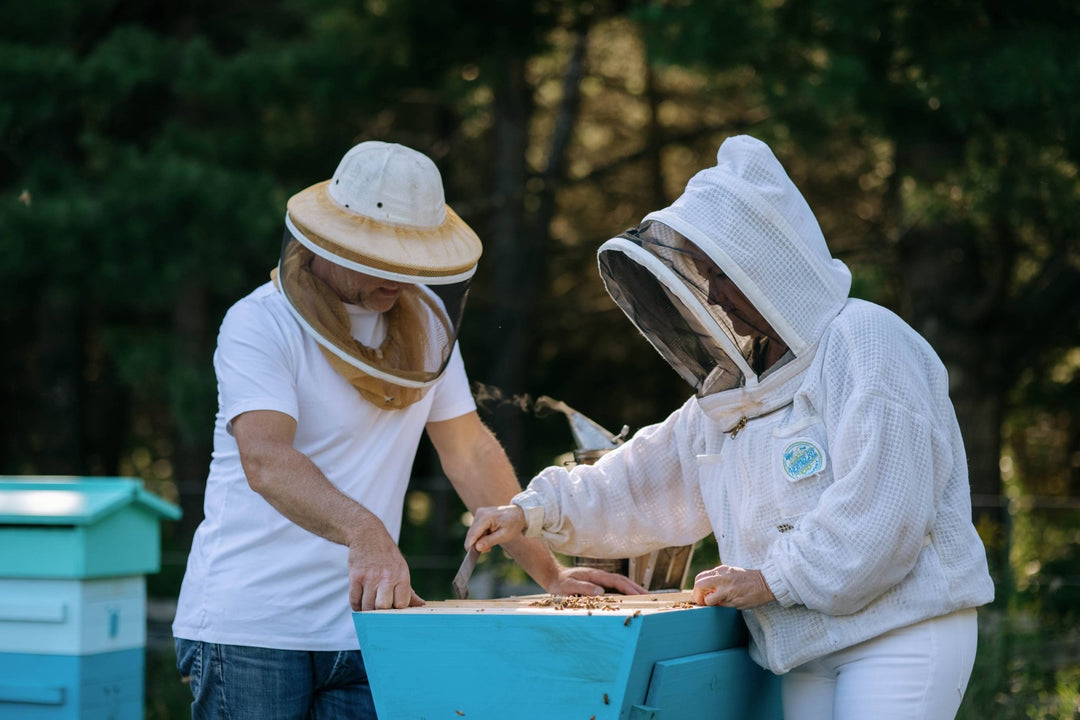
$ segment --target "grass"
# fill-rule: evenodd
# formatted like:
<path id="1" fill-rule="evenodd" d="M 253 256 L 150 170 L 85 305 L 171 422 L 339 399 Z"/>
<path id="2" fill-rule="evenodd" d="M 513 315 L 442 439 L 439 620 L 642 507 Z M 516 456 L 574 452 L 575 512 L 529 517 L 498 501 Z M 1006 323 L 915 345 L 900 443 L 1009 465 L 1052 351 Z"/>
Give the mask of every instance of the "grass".
<path id="1" fill-rule="evenodd" d="M 972 677 L 958 716 L 958 720 L 1080 720 L 1080 629 L 1070 622 L 1052 622 L 1024 612 L 1006 611 L 991 607 L 980 611 L 980 631 L 979 646 Z"/>

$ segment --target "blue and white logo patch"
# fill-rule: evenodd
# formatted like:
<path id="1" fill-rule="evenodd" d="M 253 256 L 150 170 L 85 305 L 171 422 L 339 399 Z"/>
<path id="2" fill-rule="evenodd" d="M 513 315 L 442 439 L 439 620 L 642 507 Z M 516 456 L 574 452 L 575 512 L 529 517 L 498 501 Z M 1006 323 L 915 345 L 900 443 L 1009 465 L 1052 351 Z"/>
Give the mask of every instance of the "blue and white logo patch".
<path id="1" fill-rule="evenodd" d="M 793 441 L 785 447 L 782 457 L 782 468 L 789 481 L 797 481 L 824 471 L 826 464 L 826 457 L 824 452 L 813 440 L 802 438 Z"/>

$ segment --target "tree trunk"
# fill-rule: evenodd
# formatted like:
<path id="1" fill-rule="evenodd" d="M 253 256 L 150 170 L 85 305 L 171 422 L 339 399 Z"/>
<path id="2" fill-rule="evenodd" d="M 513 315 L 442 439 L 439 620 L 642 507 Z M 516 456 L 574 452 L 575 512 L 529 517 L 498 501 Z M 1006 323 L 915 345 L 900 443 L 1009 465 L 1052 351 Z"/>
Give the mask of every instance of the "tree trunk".
<path id="1" fill-rule="evenodd" d="M 646 50 L 644 54 L 645 70 L 645 91 L 649 109 L 649 119 L 647 127 L 646 148 L 648 155 L 648 164 L 652 189 L 651 208 L 656 209 L 667 207 L 669 203 L 665 189 L 662 158 L 663 140 L 659 112 L 661 96 L 656 84 L 655 72 Z"/>
<path id="2" fill-rule="evenodd" d="M 80 307 L 69 291 L 61 289 L 45 289 L 38 306 L 37 368 L 38 394 L 36 410 L 29 419 L 32 424 L 31 436 L 33 471 L 44 474 L 82 474 L 81 402 L 82 338 Z"/>
<path id="3" fill-rule="evenodd" d="M 82 401 L 83 416 L 81 426 L 84 456 L 82 474 L 111 477 L 119 474 L 125 441 L 130 433 L 131 394 L 118 378 L 116 364 L 100 336 L 103 323 L 101 315 L 92 308 L 86 312 L 86 343 Z"/>
<path id="4" fill-rule="evenodd" d="M 550 224 L 556 208 L 556 193 L 563 174 L 565 155 L 577 118 L 580 99 L 579 88 L 587 45 L 587 31 L 578 33 L 563 82 L 563 94 L 545 167 L 528 194 L 528 172 L 525 161 L 531 105 L 531 89 L 526 81 L 524 58 L 515 57 L 504 63 L 495 94 L 495 209 L 493 213 L 489 267 L 494 270 L 493 295 L 494 309 L 486 345 L 492 354 L 488 379 L 504 396 L 523 393 L 532 355 L 535 321 L 534 313 L 546 282 L 546 257 L 550 243 Z M 524 416 L 519 405 L 508 403 L 492 407 L 491 423 L 515 467 L 520 467 L 524 457 Z"/>
<path id="5" fill-rule="evenodd" d="M 1002 317 L 1001 266 L 984 267 L 978 247 L 988 239 L 975 237 L 976 230 L 967 225 L 919 224 L 905 231 L 898 241 L 898 271 L 903 314 L 939 354 L 949 373 L 950 394 L 965 443 L 972 500 L 972 518 L 985 544 L 993 568 L 1003 570 L 1008 562 L 1008 539 L 1000 467 L 1005 400 L 1010 384 L 1002 369 L 1008 366 L 1003 340 L 996 336 L 994 318 Z M 894 178 L 926 175 L 937 152 L 931 142 L 919 145 L 909 144 L 897 154 Z M 893 220 L 905 216 L 900 207 L 898 188 L 894 188 L 890 212 Z"/>
<path id="6" fill-rule="evenodd" d="M 202 427 L 202 423 L 192 422 L 203 418 L 188 418 L 177 412 L 175 398 L 173 404 L 173 438 L 174 444 L 173 475 L 178 494 L 178 500 L 183 514 L 177 530 L 178 547 L 188 548 L 196 527 L 203 518 L 203 505 L 205 486 L 212 446 L 212 436 L 205 432 L 196 432 L 195 427 Z M 209 358 L 206 292 L 200 280 L 189 279 L 181 290 L 173 311 L 173 330 L 176 353 L 172 360 L 180 368 L 195 368 Z M 180 373 L 180 377 L 201 377 L 201 372 L 194 370 Z M 201 404 L 194 398 L 189 398 L 197 409 Z M 197 392 L 197 388 L 185 388 L 183 392 Z M 185 403 L 184 410 L 192 407 Z"/>
<path id="7" fill-rule="evenodd" d="M 1008 540 L 999 461 L 1002 447 L 1001 431 L 1008 385 L 1001 376 L 1002 360 L 997 353 L 997 346 L 983 321 L 956 311 L 957 307 L 969 305 L 975 263 L 963 251 L 963 229 L 944 227 L 914 228 L 901 240 L 900 269 L 905 305 L 909 308 L 911 324 L 935 349 L 948 369 L 950 394 L 964 440 L 972 499 L 973 521 L 979 529 L 992 562 L 1001 569 L 1007 557 Z"/>
<path id="8" fill-rule="evenodd" d="M 487 244 L 487 266 L 492 272 L 492 310 L 488 319 L 487 338 L 483 346 L 488 348 L 487 373 L 483 380 L 505 393 L 519 392 L 523 379 L 522 346 L 528 331 L 526 327 L 527 310 L 533 299 L 521 282 L 530 270 L 528 249 L 525 245 L 523 193 L 527 177 L 526 162 L 529 90 L 525 76 L 525 59 L 511 55 L 501 62 L 493 100 L 494 124 L 494 159 L 493 208 Z M 490 423 L 515 465 L 521 454 L 522 442 L 522 424 L 519 411 L 504 405 L 496 405 L 491 408 Z"/>

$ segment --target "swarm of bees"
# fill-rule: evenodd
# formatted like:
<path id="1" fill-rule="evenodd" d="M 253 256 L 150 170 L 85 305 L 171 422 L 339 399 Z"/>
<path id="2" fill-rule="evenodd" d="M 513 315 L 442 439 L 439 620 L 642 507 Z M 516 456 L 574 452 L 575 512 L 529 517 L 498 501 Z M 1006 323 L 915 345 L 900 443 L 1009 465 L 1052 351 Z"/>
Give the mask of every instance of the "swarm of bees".
<path id="1" fill-rule="evenodd" d="M 550 595 L 528 603 L 534 607 L 549 607 L 556 610 L 573 609 L 599 610 L 610 611 L 618 610 L 618 600 L 610 596 L 572 596 Z"/>

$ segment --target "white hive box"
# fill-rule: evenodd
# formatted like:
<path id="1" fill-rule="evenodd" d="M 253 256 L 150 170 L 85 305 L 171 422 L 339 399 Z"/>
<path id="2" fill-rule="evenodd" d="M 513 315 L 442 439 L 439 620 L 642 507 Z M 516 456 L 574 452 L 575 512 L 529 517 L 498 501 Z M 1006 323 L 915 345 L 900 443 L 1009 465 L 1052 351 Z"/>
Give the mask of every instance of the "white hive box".
<path id="1" fill-rule="evenodd" d="M 143 576 L 87 580 L 0 578 L 0 652 L 83 655 L 144 647 L 146 640 L 146 601 L 145 580 Z"/>

